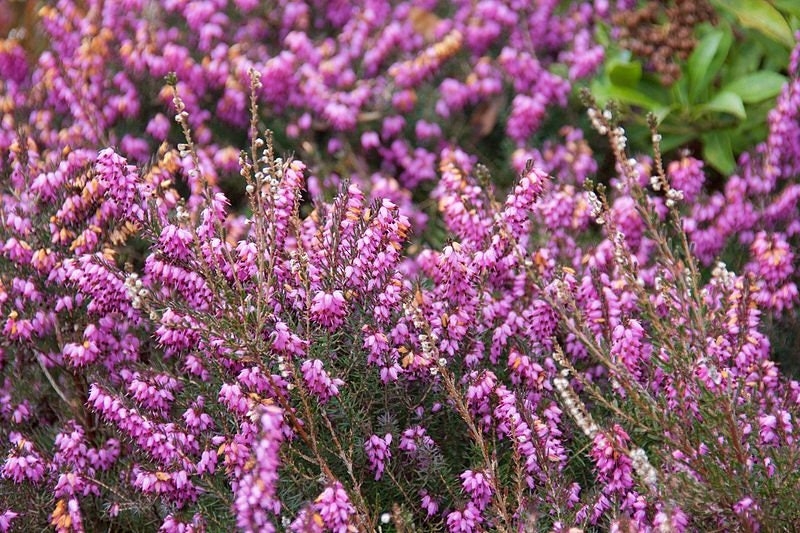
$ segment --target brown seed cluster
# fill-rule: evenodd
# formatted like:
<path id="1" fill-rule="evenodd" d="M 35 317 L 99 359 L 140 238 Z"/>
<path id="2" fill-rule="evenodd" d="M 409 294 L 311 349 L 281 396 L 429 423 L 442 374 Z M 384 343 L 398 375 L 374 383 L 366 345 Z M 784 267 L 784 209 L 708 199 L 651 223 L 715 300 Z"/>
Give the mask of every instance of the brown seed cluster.
<path id="1" fill-rule="evenodd" d="M 681 75 L 679 61 L 687 59 L 696 45 L 694 34 L 694 27 L 703 22 L 715 22 L 715 13 L 708 0 L 673 0 L 669 2 L 651 1 L 638 9 L 617 11 L 611 20 L 619 32 L 620 45 L 643 59 L 646 68 L 659 74 L 663 85 L 672 85 Z"/>

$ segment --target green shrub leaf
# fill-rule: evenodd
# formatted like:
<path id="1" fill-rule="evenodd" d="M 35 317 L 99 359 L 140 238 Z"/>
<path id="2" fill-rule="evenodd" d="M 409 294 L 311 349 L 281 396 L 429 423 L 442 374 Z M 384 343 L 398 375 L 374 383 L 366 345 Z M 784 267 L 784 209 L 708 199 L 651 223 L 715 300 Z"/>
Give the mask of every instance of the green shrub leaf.
<path id="1" fill-rule="evenodd" d="M 642 77 L 642 66 L 640 62 L 636 61 L 637 62 L 617 62 L 611 65 L 608 72 L 609 79 L 615 86 L 635 87 Z"/>
<path id="2" fill-rule="evenodd" d="M 793 15 L 800 17 L 800 3 L 796 0 L 772 0 L 773 5 L 780 10 Z"/>
<path id="3" fill-rule="evenodd" d="M 715 0 L 717 5 L 735 14 L 743 26 L 755 29 L 776 41 L 790 48 L 794 47 L 794 39 L 788 23 L 778 10 L 766 0 Z M 796 4 L 796 0 L 792 0 L 792 3 Z"/>
<path id="4" fill-rule="evenodd" d="M 770 71 L 760 71 L 742 77 L 732 82 L 723 88 L 723 91 L 734 93 L 740 97 L 743 102 L 748 103 L 756 103 L 777 96 L 783 86 L 788 81 L 786 77 L 778 73 Z"/>
<path id="5" fill-rule="evenodd" d="M 723 63 L 732 42 L 732 36 L 719 28 L 710 32 L 703 37 L 695 48 L 688 61 L 688 89 L 690 102 L 697 102 L 700 96 L 708 87 L 718 72 Z"/>
<path id="6" fill-rule="evenodd" d="M 746 113 L 742 98 L 738 95 L 732 92 L 726 91 L 722 91 L 716 95 L 713 99 L 699 107 L 704 111 L 712 111 L 728 113 L 742 119 L 746 119 Z"/>
<path id="7" fill-rule="evenodd" d="M 592 84 L 592 93 L 603 103 L 609 100 L 613 100 L 630 105 L 634 105 L 648 110 L 652 110 L 663 105 L 636 89 L 605 83 L 596 82 Z"/>

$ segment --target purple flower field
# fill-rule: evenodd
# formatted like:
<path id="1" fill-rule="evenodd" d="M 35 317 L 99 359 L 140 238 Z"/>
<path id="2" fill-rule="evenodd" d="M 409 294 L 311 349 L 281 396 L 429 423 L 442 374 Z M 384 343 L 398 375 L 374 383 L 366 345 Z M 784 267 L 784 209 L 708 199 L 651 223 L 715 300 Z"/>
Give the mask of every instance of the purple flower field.
<path id="1" fill-rule="evenodd" d="M 0 0 L 0 531 L 115 532 L 585 532 L 794 531 L 800 523 L 800 327 L 800 7 L 792 0 L 584 0 Z"/>

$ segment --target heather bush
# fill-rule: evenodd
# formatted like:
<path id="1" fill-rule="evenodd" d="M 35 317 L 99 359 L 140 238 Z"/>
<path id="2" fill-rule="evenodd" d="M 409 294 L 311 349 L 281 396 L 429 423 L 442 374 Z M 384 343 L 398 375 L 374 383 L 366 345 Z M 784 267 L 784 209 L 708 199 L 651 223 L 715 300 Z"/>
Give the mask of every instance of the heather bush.
<path id="1" fill-rule="evenodd" d="M 792 530 L 799 521 L 800 452 L 794 433 L 800 390 L 789 363 L 796 355 L 786 339 L 796 320 L 797 177 L 800 172 L 799 44 L 787 64 L 768 67 L 786 77 L 765 120 L 729 174 L 695 145 L 665 146 L 663 115 L 644 113 L 646 106 L 597 102 L 581 80 L 619 79 L 617 51 L 602 37 L 639 9 L 635 2 L 398 2 L 76 2 L 60 0 L 38 11 L 45 39 L 16 30 L 1 45 L 0 181 L 0 530 L 114 531 L 613 531 Z M 691 61 L 688 50 L 647 66 L 661 76 L 677 76 Z M 744 47 L 754 31 L 776 36 L 739 13 Z M 688 46 L 704 47 L 701 28 Z"/>

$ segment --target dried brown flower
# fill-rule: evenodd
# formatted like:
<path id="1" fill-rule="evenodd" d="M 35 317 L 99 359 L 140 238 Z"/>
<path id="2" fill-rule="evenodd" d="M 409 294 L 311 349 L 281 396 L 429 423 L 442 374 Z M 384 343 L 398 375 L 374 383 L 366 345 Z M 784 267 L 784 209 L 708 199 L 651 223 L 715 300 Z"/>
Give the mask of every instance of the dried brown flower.
<path id="1" fill-rule="evenodd" d="M 715 22 L 715 13 L 708 0 L 674 0 L 670 2 L 660 2 L 652 1 L 635 10 L 620 10 L 613 15 L 612 22 L 617 30 L 621 46 L 644 60 L 644 64 L 646 68 L 659 74 L 663 85 L 670 85 L 679 79 L 681 73 L 679 61 L 687 59 L 697 45 L 693 30 L 700 22 Z"/>

